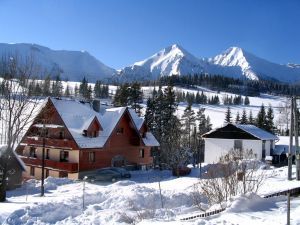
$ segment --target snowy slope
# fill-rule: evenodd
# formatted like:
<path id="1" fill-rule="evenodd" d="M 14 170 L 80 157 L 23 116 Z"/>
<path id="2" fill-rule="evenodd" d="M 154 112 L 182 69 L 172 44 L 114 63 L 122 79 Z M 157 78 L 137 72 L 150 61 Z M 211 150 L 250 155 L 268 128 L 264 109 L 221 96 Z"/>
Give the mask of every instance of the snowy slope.
<path id="1" fill-rule="evenodd" d="M 76 81 L 80 81 L 85 75 L 89 81 L 94 81 L 98 79 L 110 78 L 115 71 L 115 70 L 105 65 L 87 52 L 83 51 L 53 50 L 49 48 L 34 44 L 8 44 L 0 43 L 0 56 L 10 57 L 11 56 L 15 57 L 17 56 L 23 60 L 29 57 L 33 57 L 33 59 L 40 69 L 39 72 L 41 74 L 45 74 L 49 73 L 54 74 L 61 72 L 62 78 L 64 79 L 68 78 L 69 80 Z"/>
<path id="2" fill-rule="evenodd" d="M 251 80 L 256 80 L 265 79 L 276 80 L 284 82 L 288 82 L 291 83 L 300 80 L 300 68 L 295 64 L 281 65 L 273 63 L 258 57 L 238 47 L 231 47 L 221 54 L 216 56 L 209 61 L 212 63 L 226 67 L 236 67 L 240 68 L 240 72 L 247 78 Z"/>

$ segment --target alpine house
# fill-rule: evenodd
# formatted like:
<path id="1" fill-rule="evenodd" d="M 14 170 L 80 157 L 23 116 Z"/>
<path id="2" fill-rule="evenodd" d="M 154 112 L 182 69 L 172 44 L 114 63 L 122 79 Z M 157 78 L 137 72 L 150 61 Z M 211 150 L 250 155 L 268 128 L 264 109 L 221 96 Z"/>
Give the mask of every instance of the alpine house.
<path id="1" fill-rule="evenodd" d="M 159 143 L 148 129 L 143 119 L 139 117 L 133 110 L 126 107 L 111 108 L 100 111 L 100 101 L 94 101 L 92 106 L 88 103 L 81 102 L 74 100 L 52 98 L 48 98 L 25 135 L 17 149 L 18 153 L 26 165 L 27 169 L 25 176 L 40 179 L 42 172 L 42 167 L 43 145 L 45 146 L 44 150 L 45 164 L 45 177 L 49 176 L 56 177 L 67 177 L 73 179 L 82 178 L 87 171 L 92 171 L 100 168 L 112 166 L 131 166 L 143 168 L 150 167 L 153 163 L 152 152 L 153 148 L 159 147 Z"/>
<path id="2" fill-rule="evenodd" d="M 218 163 L 219 159 L 231 150 L 233 149 L 248 150 L 252 150 L 253 154 L 260 160 L 265 160 L 266 156 L 270 156 L 275 147 L 275 141 L 278 141 L 278 137 L 268 132 L 253 125 L 245 124 L 228 124 L 223 127 L 213 130 L 203 135 L 202 136 L 205 142 L 205 146 L 204 161 L 207 163 Z"/>

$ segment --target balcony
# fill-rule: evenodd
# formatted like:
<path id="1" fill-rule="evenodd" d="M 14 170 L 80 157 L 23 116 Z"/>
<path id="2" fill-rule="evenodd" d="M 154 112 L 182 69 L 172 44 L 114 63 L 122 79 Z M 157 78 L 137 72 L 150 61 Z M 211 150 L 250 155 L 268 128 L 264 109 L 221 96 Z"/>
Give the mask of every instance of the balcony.
<path id="1" fill-rule="evenodd" d="M 45 143 L 45 147 L 53 147 L 69 149 L 77 149 L 77 147 L 74 141 L 67 139 L 62 139 L 46 138 Z M 39 137 L 26 137 L 24 141 L 22 141 L 28 145 L 33 145 L 42 146 L 43 144 L 43 138 Z"/>
<path id="2" fill-rule="evenodd" d="M 59 162 L 51 160 L 45 159 L 45 167 L 53 168 L 54 169 L 61 170 L 69 172 L 78 172 L 78 163 L 63 162 Z M 32 165 L 41 167 L 42 165 L 42 159 L 37 158 L 33 158 L 24 156 L 20 156 L 20 157 L 26 165 Z"/>

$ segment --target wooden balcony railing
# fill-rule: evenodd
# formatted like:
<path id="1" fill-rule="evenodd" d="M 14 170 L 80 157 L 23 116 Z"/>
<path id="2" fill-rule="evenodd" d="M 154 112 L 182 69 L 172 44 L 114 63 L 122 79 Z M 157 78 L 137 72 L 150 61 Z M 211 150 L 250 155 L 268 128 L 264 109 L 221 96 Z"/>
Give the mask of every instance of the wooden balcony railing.
<path id="1" fill-rule="evenodd" d="M 45 159 L 45 167 L 61 170 L 69 172 L 78 172 L 78 163 L 65 162 L 61 162 Z M 26 165 L 42 166 L 42 159 L 29 157 L 25 156 L 20 156 L 20 157 Z"/>
<path id="2" fill-rule="evenodd" d="M 75 142 L 69 139 L 60 139 L 46 138 L 45 142 L 45 146 L 48 147 L 53 147 L 71 149 L 77 149 Z M 43 138 L 39 137 L 26 137 L 24 141 L 23 142 L 29 145 L 35 145 L 42 146 L 43 142 Z"/>

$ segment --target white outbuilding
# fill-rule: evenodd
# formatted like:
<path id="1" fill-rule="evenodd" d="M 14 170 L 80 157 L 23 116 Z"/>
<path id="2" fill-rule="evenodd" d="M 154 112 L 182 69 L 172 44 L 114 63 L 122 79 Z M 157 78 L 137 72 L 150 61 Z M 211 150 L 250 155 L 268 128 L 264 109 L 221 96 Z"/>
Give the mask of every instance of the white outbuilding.
<path id="1" fill-rule="evenodd" d="M 243 124 L 228 124 L 223 127 L 213 130 L 203 135 L 205 142 L 204 162 L 210 164 L 219 162 L 220 157 L 224 155 L 233 149 L 237 149 L 250 150 L 256 155 L 257 159 L 264 160 L 266 156 L 270 156 L 275 147 L 275 142 L 279 140 L 277 136 L 270 133 L 253 125 Z"/>

